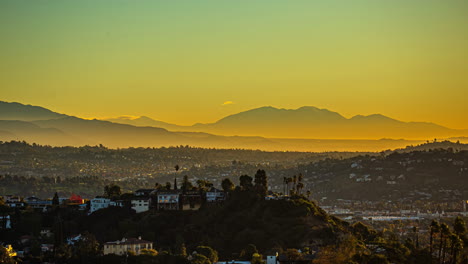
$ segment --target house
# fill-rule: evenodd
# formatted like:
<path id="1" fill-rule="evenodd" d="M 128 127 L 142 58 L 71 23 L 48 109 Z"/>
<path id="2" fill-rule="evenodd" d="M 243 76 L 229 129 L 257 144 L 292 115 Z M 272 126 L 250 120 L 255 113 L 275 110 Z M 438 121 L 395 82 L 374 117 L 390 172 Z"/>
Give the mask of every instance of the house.
<path id="1" fill-rule="evenodd" d="M 175 190 L 171 190 L 169 191 L 159 191 L 157 194 L 157 209 L 160 210 L 179 210 L 179 205 L 180 191 Z"/>
<path id="2" fill-rule="evenodd" d="M 69 199 L 69 205 L 79 205 L 84 204 L 84 200 L 80 195 L 72 194 L 70 198 Z"/>
<path id="3" fill-rule="evenodd" d="M 96 197 L 90 201 L 90 211 L 88 212 L 92 213 L 100 209 L 102 209 L 106 208 L 110 206 L 111 200 L 108 198 L 100 197 Z"/>
<path id="4" fill-rule="evenodd" d="M 43 228 L 40 232 L 40 235 L 45 238 L 49 238 L 53 236 L 53 234 L 51 230 L 47 228 L 44 229 Z"/>
<path id="5" fill-rule="evenodd" d="M 124 201 L 122 200 L 118 200 L 116 201 L 110 201 L 110 206 L 120 207 L 124 207 Z"/>
<path id="6" fill-rule="evenodd" d="M 276 259 L 277 263 L 282 264 L 312 264 L 314 259 L 315 259 L 315 255 L 304 255 L 299 259 L 294 260 L 289 258 L 287 255 L 279 255 Z M 270 261 L 272 261 L 271 259 Z"/>
<path id="7" fill-rule="evenodd" d="M 0 229 L 10 229 L 12 228 L 11 225 L 10 215 L 5 215 L 7 216 L 0 216 Z"/>
<path id="8" fill-rule="evenodd" d="M 26 206 L 25 205 L 25 204 L 22 197 L 10 195 L 6 195 L 4 198 L 5 202 L 5 204 L 11 208 L 22 207 Z"/>
<path id="9" fill-rule="evenodd" d="M 220 261 L 214 263 L 216 264 L 249 264 L 253 263 L 249 261 L 237 260 L 232 260 L 228 261 Z"/>
<path id="10" fill-rule="evenodd" d="M 77 234 L 79 235 L 73 235 L 67 238 L 66 241 L 67 239 L 67 244 L 69 245 L 73 245 L 81 239 L 81 234 Z"/>
<path id="11" fill-rule="evenodd" d="M 224 201 L 225 199 L 225 192 L 217 189 L 213 187 L 208 191 L 206 193 L 206 201 L 209 202 L 217 202 Z"/>
<path id="12" fill-rule="evenodd" d="M 52 206 L 52 200 L 43 200 L 38 198 L 34 196 L 33 196 L 26 198 L 26 202 L 30 207 L 38 209 L 40 208 L 41 209 L 45 208 L 49 206 Z"/>
<path id="13" fill-rule="evenodd" d="M 266 263 L 267 264 L 275 264 L 279 263 L 277 261 L 277 257 L 276 255 L 274 256 L 267 256 Z"/>
<path id="14" fill-rule="evenodd" d="M 52 252 L 54 248 L 54 245 L 52 244 L 41 244 L 41 251 L 44 252 Z"/>
<path id="15" fill-rule="evenodd" d="M 148 197 L 136 197 L 131 200 L 131 208 L 135 210 L 137 212 L 135 213 L 140 213 L 148 211 L 151 203 L 151 199 Z"/>
<path id="16" fill-rule="evenodd" d="M 149 241 L 142 240 L 140 236 L 137 240 L 137 238 L 127 238 L 129 239 L 123 238 L 122 240 L 118 240 L 113 242 L 106 242 L 103 247 L 103 254 L 106 255 L 108 254 L 123 255 L 127 254 L 128 251 L 131 251 L 138 255 L 140 254 L 142 249 L 152 249 L 153 247 L 153 243 Z"/>
<path id="17" fill-rule="evenodd" d="M 267 195 L 266 197 L 265 195 L 265 200 L 289 200 L 290 198 L 290 196 L 286 195 Z"/>

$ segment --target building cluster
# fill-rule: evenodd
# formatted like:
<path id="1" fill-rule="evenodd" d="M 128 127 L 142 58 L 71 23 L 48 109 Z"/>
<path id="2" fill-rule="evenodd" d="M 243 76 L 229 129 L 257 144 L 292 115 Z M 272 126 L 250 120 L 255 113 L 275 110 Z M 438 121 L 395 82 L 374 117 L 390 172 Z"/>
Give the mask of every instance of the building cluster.
<path id="1" fill-rule="evenodd" d="M 103 248 L 103 254 L 106 255 L 110 254 L 121 255 L 125 255 L 130 251 L 138 255 L 142 253 L 142 250 L 146 250 L 153 249 L 153 243 L 149 241 L 143 240 L 139 237 L 137 238 L 124 238 L 120 240 L 109 242 L 104 243 Z"/>
<path id="2" fill-rule="evenodd" d="M 90 200 L 84 199 L 81 196 L 73 194 L 70 198 L 57 198 L 56 205 L 68 206 L 75 207 L 81 210 L 89 210 L 90 213 L 113 206 L 116 207 L 129 207 L 139 213 L 145 212 L 151 209 L 160 210 L 198 210 L 203 203 L 215 204 L 224 201 L 226 197 L 225 192 L 213 187 L 206 191 L 161 190 L 155 189 L 141 189 L 137 190 L 130 196 L 123 199 L 112 199 L 102 196 L 98 196 Z M 42 199 L 32 196 L 27 198 L 11 195 L 7 195 L 2 197 L 6 205 L 12 208 L 23 208 L 27 206 L 34 209 L 41 209 L 45 211 L 54 205 L 54 198 Z M 2 220 L 9 221 L 6 216 L 2 216 Z"/>
<path id="3" fill-rule="evenodd" d="M 427 219 L 452 218 L 459 216 L 468 217 L 468 200 L 463 200 L 455 202 L 434 204 L 436 203 L 425 202 L 417 204 L 411 203 L 408 205 L 391 202 L 387 203 L 383 203 L 380 201 L 359 201 L 338 199 L 331 204 L 324 201 L 320 201 L 320 207 L 325 210 L 328 214 L 340 217 L 344 220 L 352 222 L 361 221 L 383 221 L 406 220 L 410 221 Z"/>
<path id="4" fill-rule="evenodd" d="M 4 201 L 5 205 L 11 208 L 23 208 L 28 206 L 34 209 L 41 209 L 45 210 L 53 206 L 54 202 L 53 198 L 46 199 L 42 199 L 34 196 L 26 197 L 26 198 L 18 196 L 12 195 L 1 196 L 1 198 Z M 79 195 L 73 194 L 68 198 L 63 198 L 57 197 L 57 202 L 56 200 L 57 205 L 64 205 L 77 207 L 82 210 L 86 210 L 86 200 Z"/>
<path id="5" fill-rule="evenodd" d="M 123 207 L 127 205 L 137 213 L 147 212 L 151 209 L 160 210 L 198 210 L 203 203 L 215 204 L 224 201 L 226 197 L 225 192 L 213 187 L 206 192 L 198 191 L 168 190 L 148 189 L 140 189 L 135 191 L 132 197 L 126 200 L 112 200 L 112 199 L 100 196 L 90 200 L 90 213 L 112 206 L 116 206 Z"/>

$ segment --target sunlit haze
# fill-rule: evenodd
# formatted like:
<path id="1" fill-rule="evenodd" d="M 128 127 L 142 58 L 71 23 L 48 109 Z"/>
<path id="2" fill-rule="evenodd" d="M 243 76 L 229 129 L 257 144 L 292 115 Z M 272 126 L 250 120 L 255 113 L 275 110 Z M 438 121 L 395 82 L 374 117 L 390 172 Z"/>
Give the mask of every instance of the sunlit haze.
<path id="1" fill-rule="evenodd" d="M 26 1 L 6 0 L 0 2 L 0 78 L 1 100 L 13 101 L 42 106 L 58 112 L 89 118 L 101 118 L 125 115 L 144 116 L 180 125 L 213 122 L 227 115 L 266 105 L 282 108 L 296 108 L 307 105 L 333 110 L 347 117 L 379 113 L 404 121 L 421 121 L 432 122 L 452 128 L 468 128 L 468 78 L 468 2 L 460 0 L 448 1 L 423 0 L 413 1 L 377 1 L 369 0 L 347 1 L 191 1 Z"/>

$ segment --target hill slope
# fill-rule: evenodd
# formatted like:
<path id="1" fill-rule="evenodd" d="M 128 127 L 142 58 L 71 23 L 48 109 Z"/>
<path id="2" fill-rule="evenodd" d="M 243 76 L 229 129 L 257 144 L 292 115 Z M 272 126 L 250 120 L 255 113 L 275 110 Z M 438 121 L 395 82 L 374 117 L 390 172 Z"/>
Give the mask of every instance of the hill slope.
<path id="1" fill-rule="evenodd" d="M 28 121 L 50 119 L 56 119 L 66 117 L 66 115 L 57 113 L 42 107 L 22 104 L 14 102 L 8 102 L 0 101 L 0 120 L 15 120 Z"/>

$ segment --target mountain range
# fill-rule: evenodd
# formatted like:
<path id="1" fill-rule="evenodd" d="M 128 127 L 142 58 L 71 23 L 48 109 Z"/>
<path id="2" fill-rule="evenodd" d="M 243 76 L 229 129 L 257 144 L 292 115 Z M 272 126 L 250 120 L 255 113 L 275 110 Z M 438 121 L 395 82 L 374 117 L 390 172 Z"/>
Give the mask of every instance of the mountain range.
<path id="1" fill-rule="evenodd" d="M 468 135 L 467 130 L 456 130 L 430 123 L 403 122 L 380 115 L 358 116 L 348 119 L 335 112 L 313 107 L 304 107 L 294 110 L 263 107 L 228 116 L 212 124 L 196 124 L 192 126 L 181 126 L 151 119 L 147 117 L 130 118 L 126 117 L 103 120 L 89 120 L 54 112 L 42 107 L 0 101 L 0 141 L 23 140 L 33 143 L 61 146 L 103 145 L 114 148 L 131 147 L 163 147 L 185 145 L 200 147 L 237 148 L 285 151 L 378 151 L 404 147 L 408 145 L 422 143 L 425 138 L 460 136 Z M 402 139 L 396 140 L 390 138 L 416 138 L 419 132 L 419 139 L 407 140 Z"/>
<path id="2" fill-rule="evenodd" d="M 204 124 L 199 123 L 192 126 L 181 126 L 151 119 L 144 116 L 136 118 L 122 117 L 107 119 L 107 121 L 138 126 L 151 126 L 164 128 L 173 131 L 180 131 L 203 132 L 222 135 L 257 136 L 272 138 L 333 139 L 379 139 L 383 138 L 406 139 L 427 139 L 468 135 L 468 130 L 460 130 L 447 128 L 433 123 L 421 122 L 403 122 L 378 114 L 365 116 L 358 115 L 348 119 L 338 113 L 323 109 L 307 106 L 296 109 L 280 109 L 268 106 L 250 110 L 225 117 L 214 123 Z"/>

